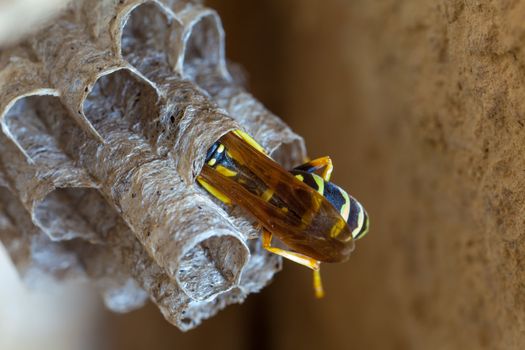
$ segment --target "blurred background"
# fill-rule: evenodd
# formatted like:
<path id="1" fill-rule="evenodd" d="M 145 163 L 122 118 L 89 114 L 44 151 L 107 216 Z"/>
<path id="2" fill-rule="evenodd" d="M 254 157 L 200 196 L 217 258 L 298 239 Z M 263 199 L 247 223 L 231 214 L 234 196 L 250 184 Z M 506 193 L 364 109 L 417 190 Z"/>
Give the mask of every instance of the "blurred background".
<path id="1" fill-rule="evenodd" d="M 525 37 L 523 1 L 494 2 L 482 0 L 470 5 L 460 1 L 422 1 L 268 0 L 262 1 L 212 0 L 205 2 L 221 14 L 226 33 L 227 57 L 244 66 L 252 93 L 306 139 L 310 157 L 330 155 L 335 163 L 333 179 L 366 206 L 371 218 L 371 232 L 362 240 L 348 263 L 322 266 L 327 298 L 315 301 L 312 294 L 310 272 L 288 261 L 270 286 L 241 305 L 231 306 L 195 330 L 184 334 L 168 324 L 152 305 L 126 315 L 108 314 L 83 286 L 77 301 L 78 317 L 67 322 L 78 331 L 56 334 L 63 324 L 50 323 L 49 337 L 57 341 L 53 349 L 311 349 L 522 349 L 525 326 L 524 239 L 523 133 L 523 46 Z M 26 349 L 1 346 L 2 339 L 27 335 L 0 327 L 0 349 Z M 0 275 L 1 292 L 15 283 L 9 272 Z M 11 316 L 4 305 L 0 309 L 0 325 Z M 79 346 L 58 345 L 73 334 Z M 61 314 L 64 308 L 60 297 L 52 301 Z M 39 308 L 33 308 L 34 317 L 39 317 Z"/>

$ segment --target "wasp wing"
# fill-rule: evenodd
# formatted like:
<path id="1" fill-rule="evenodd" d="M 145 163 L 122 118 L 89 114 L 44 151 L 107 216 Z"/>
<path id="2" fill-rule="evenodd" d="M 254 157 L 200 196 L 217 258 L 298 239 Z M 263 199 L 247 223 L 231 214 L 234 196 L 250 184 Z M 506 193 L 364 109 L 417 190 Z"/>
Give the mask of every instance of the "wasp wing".
<path id="1" fill-rule="evenodd" d="M 338 211 L 319 193 L 295 177 L 270 158 L 253 148 L 233 133 L 228 133 L 220 140 L 231 154 L 233 158 L 260 180 L 279 197 L 280 201 L 286 204 L 286 211 L 266 201 L 249 191 L 239 183 L 218 173 L 205 165 L 201 174 L 203 178 L 228 196 L 234 202 L 249 212 L 269 231 L 280 239 L 291 248 L 299 252 L 322 261 L 341 261 L 346 259 L 353 248 L 352 236 L 350 230 Z"/>

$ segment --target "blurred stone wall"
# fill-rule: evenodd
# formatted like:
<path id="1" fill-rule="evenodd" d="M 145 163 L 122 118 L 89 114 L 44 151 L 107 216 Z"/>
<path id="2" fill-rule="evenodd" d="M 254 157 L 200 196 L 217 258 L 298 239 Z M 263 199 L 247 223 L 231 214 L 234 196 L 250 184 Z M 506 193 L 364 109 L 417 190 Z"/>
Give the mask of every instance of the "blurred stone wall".
<path id="1" fill-rule="evenodd" d="M 266 320 L 263 326 L 273 349 L 301 348 L 308 349 L 521 349 L 525 341 L 524 289 L 525 212 L 525 89 L 524 85 L 525 45 L 525 1 L 450 1 L 388 0 L 377 2 L 360 0 L 266 1 L 255 4 L 232 0 L 210 2 L 219 9 L 225 23 L 228 55 L 246 65 L 255 93 L 305 138 L 311 156 L 331 154 L 335 161 L 334 180 L 344 186 L 367 206 L 372 219 L 371 234 L 357 244 L 356 252 L 347 264 L 324 267 L 327 298 L 321 302 L 311 299 L 309 273 L 289 263 L 265 293 L 263 307 Z"/>

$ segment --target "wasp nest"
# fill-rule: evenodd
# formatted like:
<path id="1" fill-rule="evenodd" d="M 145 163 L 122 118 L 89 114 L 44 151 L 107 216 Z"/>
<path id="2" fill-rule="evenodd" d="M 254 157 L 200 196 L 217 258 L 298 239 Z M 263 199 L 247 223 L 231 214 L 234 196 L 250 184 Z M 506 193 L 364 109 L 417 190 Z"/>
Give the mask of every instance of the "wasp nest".
<path id="1" fill-rule="evenodd" d="M 25 281 L 31 283 L 45 275 L 56 280 L 84 277 L 96 284 L 108 308 L 122 313 L 142 306 L 148 298 L 157 305 L 167 320 L 183 330 L 190 330 L 228 304 L 242 302 L 249 293 L 259 291 L 280 268 L 280 259 L 262 251 L 252 224 L 234 211 L 227 212 L 196 186 L 194 180 L 203 163 L 207 149 L 224 133 L 239 127 L 249 132 L 285 166 L 303 161 L 305 154 L 303 141 L 240 86 L 228 71 L 224 56 L 224 34 L 217 13 L 199 4 L 185 1 L 87 0 L 77 2 L 60 18 L 51 25 L 17 46 L 4 50 L 0 56 L 0 114 L 2 130 L 0 140 L 0 238 Z"/>

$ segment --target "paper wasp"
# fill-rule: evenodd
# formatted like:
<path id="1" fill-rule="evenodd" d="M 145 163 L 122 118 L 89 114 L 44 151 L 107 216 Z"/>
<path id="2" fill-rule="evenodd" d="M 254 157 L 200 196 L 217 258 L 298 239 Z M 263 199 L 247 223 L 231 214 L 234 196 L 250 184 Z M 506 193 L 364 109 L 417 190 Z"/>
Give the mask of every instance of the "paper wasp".
<path id="1" fill-rule="evenodd" d="M 317 298 L 324 295 L 319 271 L 321 262 L 333 263 L 346 261 L 354 247 L 354 241 L 364 236 L 369 230 L 369 218 L 361 204 L 339 187 L 329 181 L 333 167 L 329 156 L 310 161 L 288 172 L 267 155 L 265 150 L 250 136 L 239 129 L 226 134 L 209 148 L 204 166 L 197 180 L 209 193 L 228 205 L 238 205 L 254 217 L 263 229 L 262 240 L 264 248 L 271 252 L 310 268 L 314 271 L 314 287 Z M 271 246 L 272 236 L 275 236 L 291 250 Z"/>

